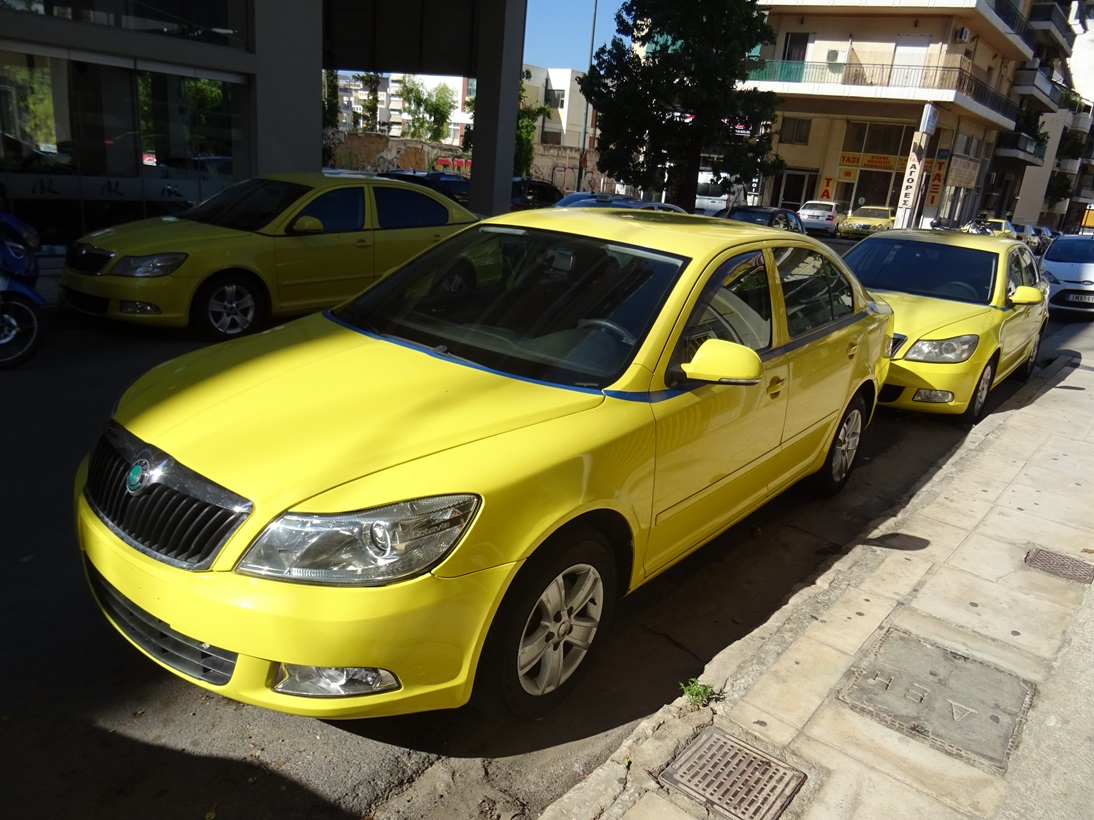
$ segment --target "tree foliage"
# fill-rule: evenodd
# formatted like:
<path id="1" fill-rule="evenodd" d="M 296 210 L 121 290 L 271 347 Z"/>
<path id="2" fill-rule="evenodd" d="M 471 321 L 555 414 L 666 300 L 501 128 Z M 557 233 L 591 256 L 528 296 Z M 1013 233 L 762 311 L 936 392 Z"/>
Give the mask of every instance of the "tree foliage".
<path id="1" fill-rule="evenodd" d="M 428 91 L 423 85 L 411 76 L 407 76 L 403 83 L 404 118 L 402 136 L 413 139 L 423 139 L 431 141 L 441 141 L 447 134 L 451 115 L 456 107 L 455 93 L 449 85 L 441 84 Z"/>
<path id="2" fill-rule="evenodd" d="M 368 91 L 368 97 L 360 124 L 364 131 L 374 132 L 378 130 L 379 90 L 382 79 L 381 74 L 373 72 L 353 74 L 353 80 L 361 83 L 364 89 Z M 356 123 L 356 111 L 355 113 L 355 125 Z"/>
<path id="3" fill-rule="evenodd" d="M 669 200 L 690 210 L 694 204 L 700 168 L 709 165 L 721 178 L 723 187 L 761 175 L 777 174 L 785 165 L 772 151 L 774 133 L 770 128 L 778 98 L 772 93 L 738 87 L 762 61 L 752 55 L 759 44 L 774 42 L 775 33 L 753 0 L 625 0 L 616 15 L 617 36 L 598 50 L 588 73 L 578 81 L 583 95 L 597 111 L 599 170 L 630 185 L 657 190 L 667 186 Z"/>
<path id="4" fill-rule="evenodd" d="M 531 72 L 524 69 L 519 84 L 520 101 L 517 114 L 514 154 L 514 176 L 526 176 L 530 173 L 534 158 L 534 140 L 537 121 L 541 118 L 550 118 L 553 112 L 551 108 L 544 104 L 530 104 L 525 101 L 525 81 L 531 79 Z M 465 110 L 471 115 L 472 123 L 465 128 L 461 147 L 466 151 L 472 151 L 474 143 L 474 128 L 475 98 L 468 98 L 465 102 Z"/>

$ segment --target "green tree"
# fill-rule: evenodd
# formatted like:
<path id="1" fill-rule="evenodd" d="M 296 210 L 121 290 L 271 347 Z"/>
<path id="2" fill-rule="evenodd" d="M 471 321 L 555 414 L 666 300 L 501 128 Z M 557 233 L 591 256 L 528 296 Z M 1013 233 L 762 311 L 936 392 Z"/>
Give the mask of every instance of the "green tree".
<path id="1" fill-rule="evenodd" d="M 525 91 L 524 81 L 531 78 L 531 72 L 524 69 L 519 84 L 520 103 L 518 108 L 514 155 L 514 176 L 525 176 L 529 174 L 534 160 L 534 140 L 536 124 L 540 118 L 553 116 L 551 108 L 544 104 L 530 104 L 524 101 Z M 461 145 L 465 151 L 472 152 L 474 139 L 474 98 L 470 98 L 465 101 L 465 110 L 471 115 L 472 124 L 465 127 Z"/>
<path id="2" fill-rule="evenodd" d="M 322 110 L 321 125 L 324 130 L 338 129 L 340 109 L 339 102 L 339 83 L 337 71 L 326 70 L 322 71 Z M 322 163 L 324 167 L 329 167 L 334 160 L 334 148 L 325 137 L 322 144 Z"/>
<path id="3" fill-rule="evenodd" d="M 364 107 L 364 114 L 359 123 L 355 115 L 355 127 L 360 126 L 366 131 L 378 131 L 378 95 L 382 78 L 381 74 L 373 72 L 367 72 L 352 75 L 354 80 L 361 83 L 364 89 L 368 91 L 367 103 Z"/>
<path id="4" fill-rule="evenodd" d="M 456 107 L 455 93 L 448 85 L 442 84 L 428 91 L 413 77 L 407 76 L 403 83 L 404 123 L 402 136 L 414 139 L 423 139 L 436 142 L 442 140 L 447 134 L 451 115 Z"/>
<path id="5" fill-rule="evenodd" d="M 600 171 L 629 184 L 656 190 L 667 187 L 669 200 L 689 210 L 694 206 L 700 168 L 708 163 L 724 186 L 781 171 L 785 164 L 772 151 L 774 133 L 770 127 L 778 100 L 773 93 L 738 87 L 761 62 L 754 54 L 761 43 L 774 43 L 775 33 L 754 0 L 625 0 L 616 15 L 617 36 L 598 50 L 588 73 L 577 81 L 584 95 L 597 112 L 599 133 L 597 143 Z"/>

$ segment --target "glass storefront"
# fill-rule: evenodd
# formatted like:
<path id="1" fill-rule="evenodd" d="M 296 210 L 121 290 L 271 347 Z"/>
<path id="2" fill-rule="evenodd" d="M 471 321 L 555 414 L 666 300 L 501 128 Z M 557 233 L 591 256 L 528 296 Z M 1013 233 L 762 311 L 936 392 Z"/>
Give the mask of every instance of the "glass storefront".
<path id="1" fill-rule="evenodd" d="M 113 0 L 68 0 L 59 3 L 40 0 L 0 0 L 0 10 L 24 12 L 134 31 L 161 35 L 249 51 L 251 27 L 248 0 Z"/>
<path id="2" fill-rule="evenodd" d="M 249 174 L 250 164 L 246 134 L 248 88 L 245 83 L 193 76 L 192 70 L 181 69 L 179 74 L 138 70 L 136 64 L 131 67 L 0 51 L 0 182 L 7 191 L 7 207 L 37 228 L 47 244 L 66 244 L 87 231 L 143 217 L 173 213 L 206 198 Z"/>

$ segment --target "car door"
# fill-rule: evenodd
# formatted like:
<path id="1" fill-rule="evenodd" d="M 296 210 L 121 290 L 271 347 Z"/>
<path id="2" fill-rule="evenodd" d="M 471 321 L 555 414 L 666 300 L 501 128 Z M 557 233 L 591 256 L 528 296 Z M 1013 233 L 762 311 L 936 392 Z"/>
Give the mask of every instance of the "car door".
<path id="1" fill-rule="evenodd" d="M 830 433 L 849 400 L 853 387 L 871 367 L 866 361 L 868 346 L 861 343 L 868 323 L 855 301 L 855 293 L 847 275 L 828 253 L 811 246 L 779 245 L 772 247 L 781 298 L 781 313 L 789 340 L 786 353 L 790 389 L 783 434 L 780 486 L 797 478 L 817 457 L 827 442 Z"/>
<path id="2" fill-rule="evenodd" d="M 760 248 L 726 257 L 714 264 L 694 305 L 666 357 L 670 369 L 690 360 L 703 341 L 714 338 L 744 344 L 759 353 L 763 368 L 763 381 L 755 386 L 683 382 L 652 406 L 655 420 L 656 446 L 653 523 L 643 566 L 650 574 L 724 528 L 766 496 L 773 461 L 777 458 L 786 404 L 787 388 L 785 355 L 776 351 L 771 275 Z"/>
<path id="3" fill-rule="evenodd" d="M 275 309 L 297 312 L 332 306 L 361 291 L 374 278 L 374 249 L 371 231 L 365 229 L 365 198 L 363 185 L 348 185 L 324 191 L 306 203 L 290 218 L 284 235 L 275 238 L 276 262 L 276 278 Z M 293 226 L 307 225 L 307 229 L 302 231 Z"/>
<path id="4" fill-rule="evenodd" d="M 373 237 L 375 244 L 375 263 L 376 279 L 381 277 L 454 232 L 463 226 L 449 224 L 450 215 L 446 206 L 427 192 L 377 183 L 371 186 L 374 205 Z"/>
<path id="5" fill-rule="evenodd" d="M 1023 362 L 1034 335 L 1039 332 L 1043 307 L 1039 305 L 1012 305 L 1008 299 L 1019 285 L 1031 285 L 1036 287 L 1039 280 L 1035 262 L 1029 250 L 1024 247 L 1013 247 L 1007 255 L 1006 290 L 1008 300 L 1002 316 L 999 334 L 1000 358 L 1000 373 L 1006 373 Z"/>

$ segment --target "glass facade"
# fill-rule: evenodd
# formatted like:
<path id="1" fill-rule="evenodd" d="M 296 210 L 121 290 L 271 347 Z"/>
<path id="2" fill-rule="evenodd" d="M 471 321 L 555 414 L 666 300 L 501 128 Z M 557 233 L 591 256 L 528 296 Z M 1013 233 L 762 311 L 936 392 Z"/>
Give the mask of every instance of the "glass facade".
<path id="1" fill-rule="evenodd" d="M 69 0 L 60 3 L 41 0 L 0 0 L 0 11 L 18 11 L 146 33 L 150 33 L 250 51 L 250 0 Z"/>
<path id="2" fill-rule="evenodd" d="M 0 51 L 0 183 L 5 187 L 10 210 L 36 227 L 47 244 L 66 244 L 87 231 L 135 219 L 173 213 L 211 196 L 232 182 L 250 175 L 247 134 L 248 86 L 242 83 L 193 76 L 193 72 L 174 74 L 76 60 Z"/>

